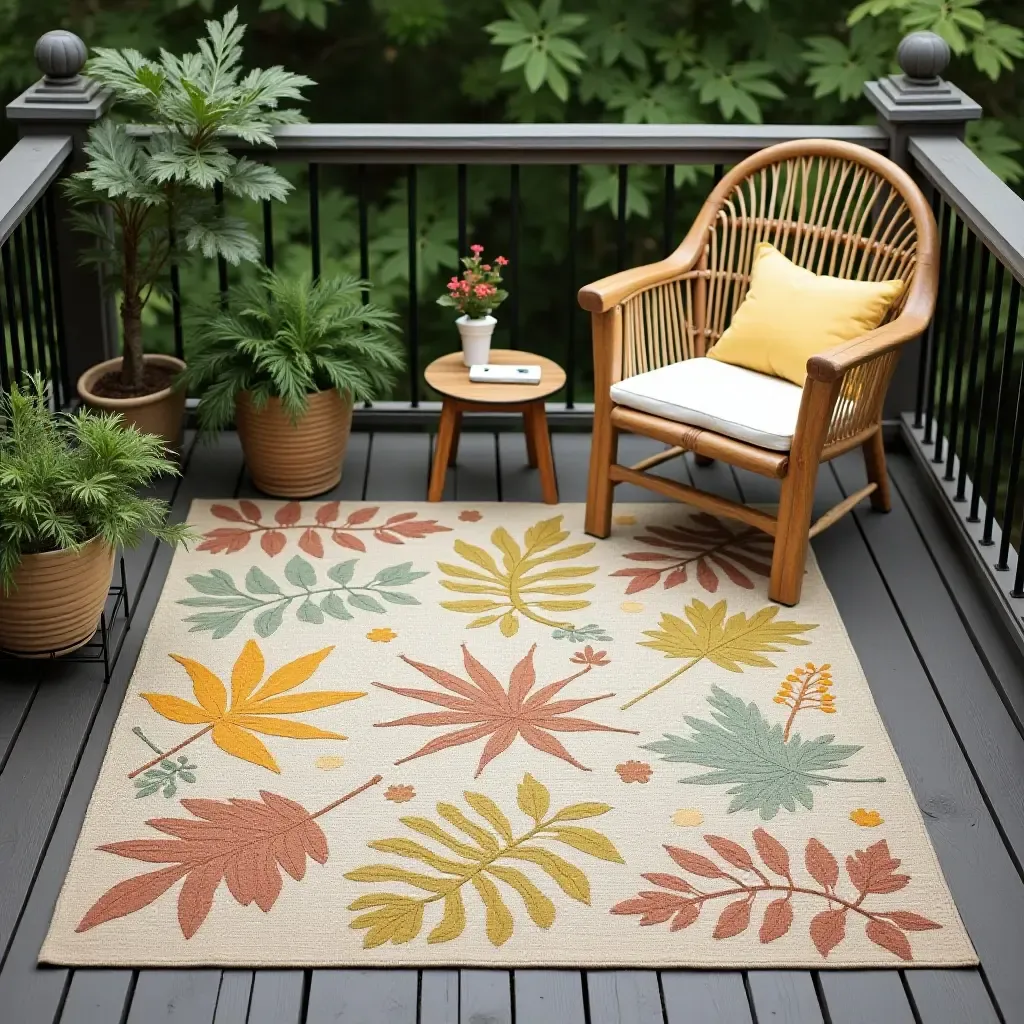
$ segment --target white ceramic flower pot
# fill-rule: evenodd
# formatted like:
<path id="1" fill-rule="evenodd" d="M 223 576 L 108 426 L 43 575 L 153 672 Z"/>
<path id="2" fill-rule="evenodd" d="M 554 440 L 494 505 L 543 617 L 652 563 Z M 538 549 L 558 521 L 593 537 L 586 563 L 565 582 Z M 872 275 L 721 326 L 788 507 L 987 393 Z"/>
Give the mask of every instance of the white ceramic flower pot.
<path id="1" fill-rule="evenodd" d="M 497 322 L 496 318 L 490 315 L 480 318 L 472 319 L 464 315 L 455 320 L 459 330 L 462 344 L 463 361 L 466 366 L 487 364 L 489 360 L 489 354 L 492 335 Z"/>

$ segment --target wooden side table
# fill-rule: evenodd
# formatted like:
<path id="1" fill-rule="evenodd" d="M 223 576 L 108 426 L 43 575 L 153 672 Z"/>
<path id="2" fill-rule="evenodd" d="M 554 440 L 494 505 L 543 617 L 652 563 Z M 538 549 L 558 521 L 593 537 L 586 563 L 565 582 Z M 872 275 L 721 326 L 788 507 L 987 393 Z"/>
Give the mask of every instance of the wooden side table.
<path id="1" fill-rule="evenodd" d="M 449 354 L 432 362 L 424 372 L 427 385 L 444 396 L 427 499 L 432 502 L 442 500 L 447 467 L 455 464 L 463 412 L 522 412 L 529 465 L 539 470 L 543 500 L 552 505 L 559 501 L 544 402 L 546 398 L 564 386 L 566 377 L 561 367 L 550 359 L 519 350 L 492 350 L 489 357 L 492 364 L 533 364 L 541 366 L 541 381 L 538 385 L 472 383 L 469 379 L 469 368 L 463 364 L 461 351 Z"/>

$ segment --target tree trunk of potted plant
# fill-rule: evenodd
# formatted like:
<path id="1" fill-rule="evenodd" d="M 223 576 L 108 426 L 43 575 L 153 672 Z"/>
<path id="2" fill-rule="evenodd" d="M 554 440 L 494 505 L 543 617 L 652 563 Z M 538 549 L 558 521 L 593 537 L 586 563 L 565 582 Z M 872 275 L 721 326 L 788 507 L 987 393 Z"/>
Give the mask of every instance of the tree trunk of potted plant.
<path id="1" fill-rule="evenodd" d="M 126 423 L 135 425 L 140 431 L 158 436 L 172 449 L 178 451 L 181 442 L 186 392 L 172 385 L 186 364 L 176 357 L 162 354 L 144 354 L 142 342 L 142 315 L 143 303 L 138 280 L 138 248 L 127 237 L 124 248 L 123 293 L 121 305 L 123 356 L 94 365 L 79 378 L 77 389 L 83 403 L 93 408 L 122 415 Z"/>
<path id="2" fill-rule="evenodd" d="M 248 470 L 256 487 L 268 495 L 291 498 L 308 498 L 333 489 L 341 481 L 342 467 L 352 422 L 352 400 L 334 388 L 309 394 L 307 411 L 293 423 L 278 398 L 270 398 L 262 408 L 256 408 L 248 391 L 239 394 L 236 405 L 236 423 Z"/>

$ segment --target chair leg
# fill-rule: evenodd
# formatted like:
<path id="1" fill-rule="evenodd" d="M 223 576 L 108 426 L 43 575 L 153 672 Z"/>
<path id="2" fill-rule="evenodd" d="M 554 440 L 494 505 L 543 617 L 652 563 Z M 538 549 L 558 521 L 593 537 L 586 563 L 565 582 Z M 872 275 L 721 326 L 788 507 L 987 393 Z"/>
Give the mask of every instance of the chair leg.
<path id="1" fill-rule="evenodd" d="M 873 436 L 863 443 L 862 448 L 865 460 L 867 477 L 869 483 L 873 482 L 877 485 L 876 489 L 870 496 L 871 507 L 876 511 L 889 512 L 892 506 L 889 481 L 882 433 L 880 428 Z"/>
<path id="2" fill-rule="evenodd" d="M 769 591 L 769 598 L 776 603 L 791 606 L 799 602 L 802 589 L 818 466 L 816 465 L 792 472 L 784 479 L 781 490 L 777 529 L 774 546 Z"/>
<path id="3" fill-rule="evenodd" d="M 610 478 L 610 467 L 617 458 L 618 433 L 607 420 L 600 420 L 595 416 L 591 449 L 585 522 L 585 533 L 600 538 L 606 538 L 610 535 L 613 497 L 613 483 Z"/>

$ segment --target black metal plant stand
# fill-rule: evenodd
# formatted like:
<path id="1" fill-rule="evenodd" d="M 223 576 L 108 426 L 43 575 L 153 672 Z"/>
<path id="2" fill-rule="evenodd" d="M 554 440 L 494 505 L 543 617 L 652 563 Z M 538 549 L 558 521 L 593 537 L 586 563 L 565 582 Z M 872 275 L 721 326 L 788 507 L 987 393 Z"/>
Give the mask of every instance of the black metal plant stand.
<path id="1" fill-rule="evenodd" d="M 108 596 L 98 629 L 91 640 L 84 645 L 66 653 L 59 649 L 35 654 L 31 659 L 27 659 L 0 648 L 0 662 L 18 661 L 24 664 L 28 660 L 58 660 L 65 663 L 94 663 L 104 665 L 104 683 L 108 683 L 131 624 L 132 612 L 127 584 L 125 564 L 123 557 L 119 561 L 119 571 L 108 591 Z"/>

